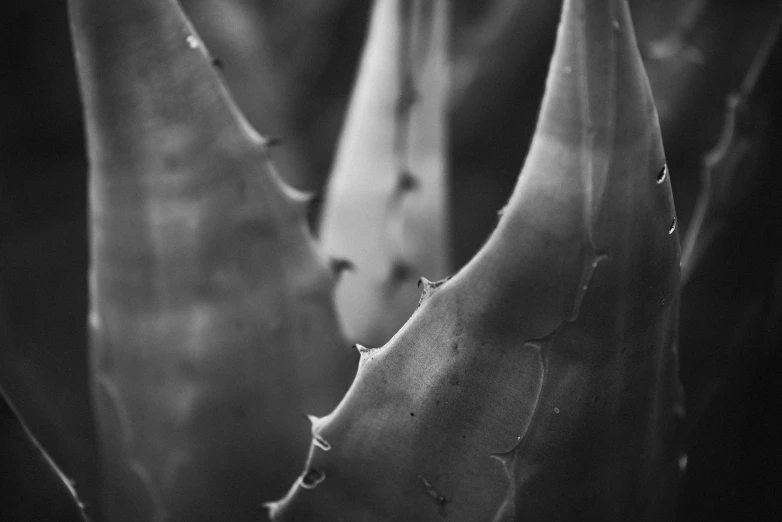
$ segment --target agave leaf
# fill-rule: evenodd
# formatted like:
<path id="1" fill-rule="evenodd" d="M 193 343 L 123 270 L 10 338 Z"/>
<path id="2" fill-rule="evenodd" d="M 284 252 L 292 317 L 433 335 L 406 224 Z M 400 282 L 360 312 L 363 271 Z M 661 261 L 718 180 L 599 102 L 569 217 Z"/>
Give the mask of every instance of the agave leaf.
<path id="1" fill-rule="evenodd" d="M 32 434 L 6 396 L 4 391 L 0 388 L 0 478 L 0 516 L 4 520 L 32 520 L 44 522 L 55 521 L 72 522 L 79 521 L 84 522 L 88 520 L 73 484 L 59 469 L 48 454 Z"/>
<path id="2" fill-rule="evenodd" d="M 482 2 L 454 2 L 453 77 L 451 99 L 449 160 L 451 189 L 452 252 L 454 267 L 464 266 L 481 247 L 497 223 L 497 210 L 505 204 L 517 180 L 519 168 L 528 150 L 535 128 L 561 8 L 561 1 L 540 1 L 491 0 Z"/>
<path id="3" fill-rule="evenodd" d="M 763 144 L 769 128 L 768 116 L 761 111 L 750 111 L 750 105 L 759 98 L 768 97 L 768 93 L 780 83 L 778 76 L 769 64 L 776 63 L 782 54 L 779 34 L 782 27 L 782 9 L 780 9 L 753 61 L 740 87 L 727 97 L 722 133 L 717 143 L 704 157 L 701 175 L 701 186 L 691 223 L 686 235 L 682 252 L 683 278 L 685 282 L 701 260 L 718 230 L 724 223 L 726 216 L 745 199 L 747 194 L 756 184 L 751 177 L 759 175 L 756 165 L 759 147 Z M 767 85 L 760 85 L 760 94 L 755 94 L 759 80 Z"/>
<path id="4" fill-rule="evenodd" d="M 343 118 L 344 107 L 353 82 L 371 3 L 346 0 L 287 0 L 283 2 L 248 2 L 244 0 L 185 0 L 181 4 L 221 66 L 221 72 L 235 99 L 250 123 L 263 134 L 283 136 L 285 145 L 275 152 L 275 164 L 283 177 L 297 187 L 320 190 L 325 182 Z M 313 218 L 321 209 L 314 207 Z"/>
<path id="5" fill-rule="evenodd" d="M 270 507 L 273 520 L 430 520 L 442 515 L 461 520 L 643 519 L 662 520 L 672 515 L 681 458 L 677 436 L 682 409 L 673 341 L 677 325 L 680 251 L 669 178 L 658 179 L 665 162 L 654 103 L 638 51 L 626 1 L 566 0 L 535 137 L 513 195 L 488 243 L 461 272 L 429 294 L 411 320 L 382 348 L 365 353 L 352 388 L 334 412 L 317 423 L 316 435 L 330 444 L 328 452 L 313 443 L 305 472 L 282 501 Z"/>
<path id="6" fill-rule="evenodd" d="M 683 231 L 687 229 L 693 217 L 694 203 L 697 196 L 703 157 L 719 139 L 723 127 L 725 94 L 734 90 L 741 81 L 759 46 L 778 6 L 777 0 L 753 0 L 738 10 L 732 3 L 712 0 L 665 0 L 656 2 L 639 1 L 631 3 L 648 74 L 658 110 L 669 164 L 675 165 L 674 177 L 675 198 Z"/>
<path id="7" fill-rule="evenodd" d="M 111 520 L 243 520 L 257 516 L 257 504 L 281 493 L 280 484 L 296 475 L 306 450 L 305 413 L 324 413 L 334 406 L 347 386 L 355 359 L 340 335 L 331 303 L 334 278 L 306 230 L 306 199 L 280 181 L 269 161 L 270 142 L 256 134 L 242 117 L 224 87 L 203 44 L 174 0 L 72 0 L 69 4 L 89 144 L 91 257 L 90 292 L 91 370 L 104 464 L 107 504 Z"/>
<path id="8" fill-rule="evenodd" d="M 282 60 L 270 42 L 271 23 L 281 23 L 272 16 L 260 16 L 261 3 L 230 0 L 215 2 L 206 0 L 180 0 L 180 4 L 213 55 L 213 64 L 229 88 L 233 98 L 250 124 L 261 133 L 285 137 L 285 147 L 278 147 L 274 154 L 275 165 L 284 179 L 290 181 L 295 186 L 308 186 L 311 167 L 301 157 L 306 157 L 307 151 L 285 113 L 288 108 L 291 85 L 295 83 L 283 66 L 289 62 Z"/>
<path id="9" fill-rule="evenodd" d="M 79 261 L 84 261 L 79 242 L 85 238 L 84 225 L 76 220 L 61 219 L 40 227 L 19 226 L 17 236 L 4 236 L 0 248 L 0 345 L 0 384 L 25 423 L 63 471 L 79 484 L 80 496 L 91 505 L 90 513 L 98 519 L 98 459 L 86 365 L 86 333 L 83 322 L 86 300 L 83 295 L 87 277 Z"/>
<path id="10" fill-rule="evenodd" d="M 410 316 L 419 300 L 414 282 L 422 274 L 439 278 L 447 276 L 449 251 L 447 218 L 446 141 L 446 102 L 449 83 L 447 52 L 449 7 L 447 1 L 394 0 L 375 2 L 371 25 L 357 81 L 327 191 L 321 230 L 322 247 L 330 256 L 352 260 L 356 269 L 342 275 L 336 294 L 338 311 L 347 334 L 352 340 L 376 346 L 387 341 Z"/>
<path id="11" fill-rule="evenodd" d="M 779 469 L 774 442 L 780 426 L 777 385 L 772 384 L 778 373 L 779 326 L 782 322 L 782 310 L 779 305 L 782 258 L 782 188 L 780 142 L 782 123 L 782 75 L 777 65 L 782 59 L 782 10 L 779 10 L 740 87 L 728 96 L 722 135 L 711 151 L 704 157 L 701 190 L 697 199 L 694 216 L 684 241 L 683 258 L 682 321 L 680 331 L 682 377 L 687 395 L 687 440 L 690 459 L 680 507 L 682 519 L 721 518 L 740 520 L 778 518 L 780 513 L 772 514 L 775 496 L 768 486 Z"/>

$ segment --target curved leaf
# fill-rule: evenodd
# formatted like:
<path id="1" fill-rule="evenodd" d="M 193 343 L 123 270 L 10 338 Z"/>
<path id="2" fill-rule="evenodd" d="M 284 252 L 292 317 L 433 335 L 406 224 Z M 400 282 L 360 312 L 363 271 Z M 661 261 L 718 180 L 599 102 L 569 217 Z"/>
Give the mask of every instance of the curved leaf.
<path id="1" fill-rule="evenodd" d="M 328 451 L 313 443 L 305 472 L 285 499 L 270 508 L 274 520 L 430 520 L 442 515 L 459 520 L 637 519 L 662 520 L 671 516 L 683 458 L 677 438 L 682 411 L 674 339 L 677 325 L 680 251 L 671 191 L 654 103 L 638 51 L 626 1 L 566 0 L 536 133 L 517 186 L 495 232 L 482 250 L 459 274 L 433 291 L 427 287 L 420 309 L 383 349 L 363 350 L 358 373 L 349 393 L 333 413 L 314 424 L 315 439 L 328 442 Z"/>
<path id="2" fill-rule="evenodd" d="M 72 483 L 58 468 L 51 458 L 31 433 L 7 398 L 4 391 L 0 388 L 0 475 L 2 482 L 0 489 L 0 516 L 4 520 L 34 520 L 44 522 L 54 521 L 71 522 L 84 522 L 88 520 L 84 512 L 84 506 L 79 499 Z"/>
<path id="3" fill-rule="evenodd" d="M 417 302 L 416 279 L 422 273 L 439 279 L 448 275 L 449 255 L 447 214 L 446 129 L 446 103 L 449 84 L 447 49 L 449 18 L 448 2 L 441 0 L 432 2 L 394 0 L 375 2 L 372 21 L 359 74 L 328 187 L 322 221 L 321 236 L 324 250 L 333 257 L 350 259 L 356 268 L 342 275 L 336 291 L 337 309 L 347 334 L 354 341 L 375 345 L 385 343 L 411 315 Z"/>
<path id="4" fill-rule="evenodd" d="M 328 411 L 342 396 L 355 360 L 341 337 L 332 307 L 333 276 L 310 239 L 305 219 L 306 198 L 283 184 L 269 162 L 271 142 L 257 135 L 240 114 L 215 71 L 204 45 L 174 0 L 73 0 L 69 2 L 89 146 L 91 257 L 91 369 L 104 463 L 107 505 L 111 520 L 242 520 L 257 517 L 259 503 L 281 493 L 280 484 L 296 475 L 306 449 L 305 414 Z"/>

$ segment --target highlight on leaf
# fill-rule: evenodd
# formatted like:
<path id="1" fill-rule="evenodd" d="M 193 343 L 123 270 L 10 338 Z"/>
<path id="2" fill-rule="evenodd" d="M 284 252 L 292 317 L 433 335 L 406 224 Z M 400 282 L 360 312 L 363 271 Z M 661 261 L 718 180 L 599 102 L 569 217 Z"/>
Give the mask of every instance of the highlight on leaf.
<path id="1" fill-rule="evenodd" d="M 665 160 L 655 108 L 637 47 L 626 1 L 565 1 L 536 133 L 514 192 L 492 236 L 471 262 L 440 288 L 425 280 L 421 307 L 384 347 L 372 353 L 372 364 L 362 364 L 352 386 L 339 406 L 323 420 L 318 432 L 333 445 L 330 452 L 311 450 L 305 469 L 318 469 L 330 477 L 313 490 L 294 485 L 272 514 L 274 520 L 338 520 L 435 519 L 440 515 L 467 520 L 540 520 L 577 518 L 664 519 L 671 517 L 679 480 L 681 395 L 674 344 L 679 290 L 679 244 L 670 185 L 656 182 Z"/>
<path id="2" fill-rule="evenodd" d="M 256 515 L 258 504 L 281 493 L 283 484 L 297 475 L 309 441 L 304 413 L 324 414 L 336 405 L 348 384 L 357 359 L 343 338 L 333 308 L 334 275 L 309 234 L 306 213 L 310 197 L 284 184 L 270 162 L 269 148 L 276 140 L 259 136 L 239 112 L 213 65 L 208 51 L 175 0 L 69 0 L 69 7 L 86 123 L 90 167 L 91 369 L 103 464 L 106 509 L 109 520 L 145 520 L 248 519 Z"/>
<path id="3" fill-rule="evenodd" d="M 556 2 L 409 0 L 249 3 L 244 0 L 67 0 L 84 118 L 73 115 L 77 93 L 62 87 L 62 45 L 50 11 L 16 5 L 1 12 L 17 29 L 2 37 L 11 52 L 0 141 L 0 389 L 0 519 L 141 521 L 242 520 L 672 520 L 724 518 L 774 521 L 773 478 L 780 464 L 772 444 L 781 412 L 774 408 L 782 319 L 782 88 L 782 11 L 778 0 L 759 0 L 741 8 L 707 0 L 632 2 L 628 0 L 563 0 Z M 85 151 L 72 131 L 85 124 L 89 182 L 78 192 L 84 164 L 64 150 Z M 319 242 L 309 232 L 323 209 Z M 79 275 L 88 271 L 89 310 Z"/>
<path id="4" fill-rule="evenodd" d="M 368 36 L 328 185 L 320 228 L 320 238 L 326 253 L 333 257 L 350 259 L 357 269 L 342 275 L 336 290 L 336 307 L 347 335 L 353 341 L 377 346 L 387 341 L 415 309 L 418 296 L 414 283 L 418 276 L 443 277 L 449 272 L 447 149 L 447 106 L 449 82 L 448 44 L 451 24 L 449 2 L 441 0 L 376 0 L 374 4 Z"/>
<path id="5" fill-rule="evenodd" d="M 82 503 L 72 482 L 59 468 L 31 432 L 7 397 L 5 392 L 0 388 L 0 474 L 3 478 L 3 486 L 0 492 L 1 512 L 7 520 L 57 520 L 71 522 L 89 522 L 85 512 L 86 506 Z"/>

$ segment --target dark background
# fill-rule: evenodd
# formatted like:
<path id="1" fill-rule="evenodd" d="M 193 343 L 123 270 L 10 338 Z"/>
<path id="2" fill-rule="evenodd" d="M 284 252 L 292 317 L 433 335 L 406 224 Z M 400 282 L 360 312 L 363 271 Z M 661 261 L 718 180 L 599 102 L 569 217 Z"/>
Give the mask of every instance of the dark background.
<path id="1" fill-rule="evenodd" d="M 87 250 L 86 167 L 81 113 L 68 30 L 66 1 L 42 0 L 35 2 L 3 2 L 0 10 L 0 382 L 44 444 L 91 503 L 96 497 L 95 454 L 86 370 Z M 744 519 L 777 514 L 782 468 L 773 435 L 780 432 L 779 350 L 782 315 L 782 211 L 780 113 L 782 59 L 778 49 L 739 132 L 753 143 L 753 162 L 743 164 L 729 191 L 723 227 L 683 292 L 680 343 L 682 374 L 691 413 L 689 472 L 680 510 L 682 519 Z M 263 133 L 283 138 L 277 161 L 283 175 L 298 188 L 320 190 L 328 173 L 367 27 L 370 2 L 354 0 L 186 0 L 183 4 L 211 51 L 223 64 L 223 75 L 251 122 Z M 514 184 L 533 130 L 559 14 L 559 3 L 548 0 L 471 2 L 454 0 L 455 29 L 452 38 L 454 77 L 451 122 L 451 199 L 454 267 L 463 265 L 482 244 Z M 703 155 L 716 144 L 723 128 L 725 96 L 740 85 L 780 4 L 770 0 L 748 2 L 636 0 L 630 2 L 660 115 L 681 230 L 686 231 L 695 204 Z M 675 49 L 668 57 L 660 50 Z"/>

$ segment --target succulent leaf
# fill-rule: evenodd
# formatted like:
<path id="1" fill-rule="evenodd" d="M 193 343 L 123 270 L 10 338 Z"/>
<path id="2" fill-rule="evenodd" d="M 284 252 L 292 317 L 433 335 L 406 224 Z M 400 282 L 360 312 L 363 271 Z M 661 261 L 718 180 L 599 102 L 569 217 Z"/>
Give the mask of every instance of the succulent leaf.
<path id="1" fill-rule="evenodd" d="M 3 479 L 0 491 L 0 516 L 4 520 L 56 520 L 66 522 L 86 522 L 85 506 L 80 501 L 73 484 L 56 465 L 48 454 L 32 434 L 6 396 L 4 391 L 0 388 L 0 475 Z"/>
<path id="2" fill-rule="evenodd" d="M 446 105 L 449 82 L 447 51 L 449 28 L 449 3 L 442 0 L 379 0 L 374 3 L 372 19 L 361 65 L 326 195 L 320 234 L 324 250 L 332 257 L 351 259 L 357 269 L 342 276 L 336 291 L 336 304 L 341 321 L 350 340 L 375 345 L 385 343 L 409 317 L 415 308 L 418 296 L 414 282 L 420 274 L 444 278 L 449 269 L 446 162 Z"/>
<path id="3" fill-rule="evenodd" d="M 295 477 L 307 447 L 305 412 L 326 413 L 335 405 L 346 389 L 357 358 L 341 335 L 332 305 L 333 275 L 309 235 L 305 218 L 306 197 L 283 184 L 269 161 L 270 140 L 257 135 L 238 111 L 212 64 L 210 54 L 174 0 L 70 0 L 69 6 L 87 129 L 90 175 L 91 277 L 91 367 L 104 464 L 107 503 L 110 520 L 147 520 L 246 519 L 256 517 L 259 503 L 281 494 L 280 484 Z"/>
<path id="4" fill-rule="evenodd" d="M 515 190 L 491 239 L 468 265 L 428 297 L 401 330 L 359 370 L 352 387 L 337 409 L 323 420 L 318 432 L 332 444 L 329 453 L 312 447 L 306 470 L 317 470 L 326 478 L 312 488 L 293 487 L 275 509 L 274 520 L 430 520 L 442 515 L 458 520 L 665 519 L 671 516 L 679 480 L 681 400 L 674 340 L 677 326 L 680 251 L 670 184 L 656 179 L 665 162 L 656 111 L 638 50 L 626 0 L 565 0 L 536 134 Z"/>
<path id="5" fill-rule="evenodd" d="M 764 486 L 779 468 L 779 460 L 768 456 L 775 453 L 775 435 L 780 424 L 778 385 L 774 384 L 779 371 L 780 326 L 782 322 L 782 308 L 779 303 L 782 278 L 782 177 L 778 176 L 782 165 L 779 142 L 782 126 L 782 75 L 777 65 L 782 59 L 782 9 L 776 4 L 776 14 L 740 86 L 728 96 L 721 137 L 703 159 L 701 189 L 684 242 L 682 258 L 682 318 L 679 337 L 682 376 L 687 398 L 687 430 L 688 470 L 680 502 L 680 518 L 777 519 L 773 492 Z"/>

